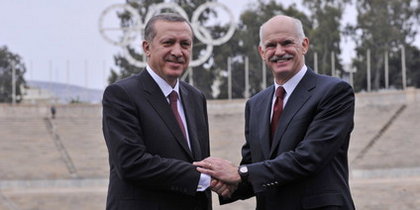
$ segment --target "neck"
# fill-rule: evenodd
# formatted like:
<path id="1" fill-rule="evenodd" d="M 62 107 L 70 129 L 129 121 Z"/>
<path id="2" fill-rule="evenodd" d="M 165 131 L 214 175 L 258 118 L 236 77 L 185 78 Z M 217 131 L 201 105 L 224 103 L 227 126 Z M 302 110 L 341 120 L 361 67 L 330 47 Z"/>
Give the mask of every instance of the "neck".
<path id="1" fill-rule="evenodd" d="M 174 79 L 170 78 L 164 78 L 165 81 L 173 88 L 174 88 L 177 82 L 177 78 Z"/>

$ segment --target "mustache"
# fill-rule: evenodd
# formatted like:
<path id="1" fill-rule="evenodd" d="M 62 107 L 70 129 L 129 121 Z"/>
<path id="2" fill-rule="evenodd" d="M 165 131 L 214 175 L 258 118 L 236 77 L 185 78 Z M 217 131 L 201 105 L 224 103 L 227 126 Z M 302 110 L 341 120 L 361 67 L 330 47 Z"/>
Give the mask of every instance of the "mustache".
<path id="1" fill-rule="evenodd" d="M 184 57 L 180 56 L 179 56 L 170 55 L 166 57 L 165 60 L 171 62 L 179 63 L 182 64 L 186 62 L 184 61 L 186 61 Z"/>
<path id="2" fill-rule="evenodd" d="M 287 54 L 280 56 L 276 55 L 272 56 L 269 60 L 271 62 L 276 62 L 280 60 L 286 60 L 290 58 L 293 58 L 293 56 L 289 54 Z"/>

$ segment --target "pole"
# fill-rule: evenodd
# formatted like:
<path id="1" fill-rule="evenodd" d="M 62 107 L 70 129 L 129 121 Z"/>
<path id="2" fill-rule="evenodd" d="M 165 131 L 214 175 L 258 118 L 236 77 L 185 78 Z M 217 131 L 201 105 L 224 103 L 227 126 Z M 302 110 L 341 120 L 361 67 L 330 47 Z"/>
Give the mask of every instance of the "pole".
<path id="1" fill-rule="evenodd" d="M 385 76 L 385 89 L 389 89 L 389 67 L 388 54 L 388 50 L 386 50 L 385 53 L 385 74 L 384 72 Z"/>
<path id="2" fill-rule="evenodd" d="M 232 58 L 228 57 L 227 65 L 228 73 L 228 99 L 231 100 L 232 98 L 232 88 L 231 73 L 231 59 Z"/>
<path id="3" fill-rule="evenodd" d="M 264 61 L 262 61 L 262 89 L 265 89 L 267 87 L 266 74 L 266 65 Z"/>
<path id="4" fill-rule="evenodd" d="M 370 49 L 367 49 L 367 91 L 370 92 L 371 90 L 371 84 L 370 79 L 371 81 L 371 74 L 370 59 Z"/>
<path id="5" fill-rule="evenodd" d="M 401 57 L 402 73 L 402 82 L 403 90 L 405 90 L 407 85 L 406 82 L 406 70 L 405 53 L 405 48 L 402 44 L 401 46 Z"/>
<path id="6" fill-rule="evenodd" d="M 70 78 L 69 80 L 70 68 L 70 61 L 68 60 L 66 60 L 66 83 L 67 87 L 69 84 Z"/>
<path id="7" fill-rule="evenodd" d="M 70 77 L 69 79 L 70 69 L 70 61 L 68 60 L 66 60 L 66 87 L 65 91 L 68 96 L 70 91 L 69 88 L 69 87 L 70 83 L 69 85 Z"/>
<path id="8" fill-rule="evenodd" d="M 102 73 L 103 81 L 105 85 L 103 86 L 106 87 L 107 85 L 107 80 L 105 75 L 106 73 L 105 74 L 106 70 L 106 62 L 107 61 L 103 60 L 103 68 Z"/>
<path id="9" fill-rule="evenodd" d="M 318 60 L 317 62 L 318 59 L 317 52 L 314 52 L 314 69 L 315 73 L 319 74 L 318 73 Z"/>
<path id="10" fill-rule="evenodd" d="M 249 98 L 249 60 L 248 56 L 245 56 L 245 95 L 244 93 L 245 99 L 247 99 Z"/>
<path id="11" fill-rule="evenodd" d="M 33 66 L 33 62 L 31 59 L 30 64 L 30 80 L 33 80 L 33 70 L 34 72 Z"/>
<path id="12" fill-rule="evenodd" d="M 58 66 L 57 66 L 54 72 L 55 76 L 55 77 L 54 81 L 58 83 L 59 83 L 60 78 L 59 80 L 60 76 L 60 70 Z"/>
<path id="13" fill-rule="evenodd" d="M 12 104 L 15 105 L 16 103 L 16 73 L 15 64 L 13 60 L 11 60 L 12 76 Z"/>
<path id="14" fill-rule="evenodd" d="M 49 60 L 49 81 L 51 84 L 52 80 L 52 75 L 53 71 L 52 73 L 53 69 L 52 71 L 53 66 L 52 68 L 53 63 L 52 65 L 52 60 Z"/>
<path id="15" fill-rule="evenodd" d="M 331 52 L 331 76 L 333 76 L 334 78 L 335 74 L 335 53 L 333 52 Z"/>
<path id="16" fill-rule="evenodd" d="M 84 61 L 85 73 L 85 85 L 84 83 L 85 88 L 88 88 L 88 60 L 86 60 Z"/>
<path id="17" fill-rule="evenodd" d="M 192 86 L 194 86 L 193 74 L 193 70 L 192 67 L 188 67 L 189 84 Z M 191 58 L 190 56 L 191 60 L 193 57 L 193 53 L 191 50 L 191 56 L 190 54 Z"/>
<path id="18" fill-rule="evenodd" d="M 193 72 L 192 67 L 188 67 L 189 84 L 192 86 L 194 86 L 193 76 Z"/>
<path id="19" fill-rule="evenodd" d="M 52 68 L 53 70 L 53 65 L 52 60 L 49 60 L 49 85 L 47 86 L 51 87 L 48 89 L 53 89 L 51 88 L 52 86 L 52 76 L 53 72 Z"/>

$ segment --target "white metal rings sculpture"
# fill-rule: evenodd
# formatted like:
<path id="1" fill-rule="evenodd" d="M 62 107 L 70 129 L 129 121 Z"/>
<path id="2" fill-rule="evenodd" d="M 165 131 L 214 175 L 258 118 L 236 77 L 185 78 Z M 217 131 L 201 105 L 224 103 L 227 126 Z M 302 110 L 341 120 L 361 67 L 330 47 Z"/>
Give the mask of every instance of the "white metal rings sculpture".
<path id="1" fill-rule="evenodd" d="M 99 30 L 103 38 L 108 42 L 114 45 L 121 46 L 123 49 L 124 57 L 133 65 L 140 67 L 146 66 L 146 62 L 135 59 L 129 52 L 127 46 L 134 41 L 136 36 L 142 36 L 145 25 L 152 16 L 164 9 L 168 9 L 179 14 L 188 20 L 189 19 L 187 14 L 181 7 L 174 3 L 159 3 L 161 4 L 156 4 L 151 7 L 145 18 L 145 23 L 143 23 L 139 14 L 134 8 L 127 4 L 117 4 L 107 7 L 101 14 L 99 21 Z M 209 59 L 213 50 L 213 46 L 217 46 L 227 42 L 234 34 L 235 28 L 234 15 L 225 5 L 217 2 L 208 2 L 199 6 L 194 12 L 190 21 L 195 37 L 207 46 L 206 47 L 205 51 L 199 55 L 197 59 L 190 61 L 190 66 L 195 67 L 201 65 Z M 229 27 L 226 33 L 221 38 L 213 38 L 209 30 L 205 27 L 199 24 L 199 17 L 206 9 L 210 9 L 218 7 L 222 9 L 228 14 L 230 19 L 229 23 Z M 105 27 L 105 17 L 115 10 L 122 9 L 125 11 L 129 12 L 133 20 L 132 26 L 128 27 Z M 106 33 L 110 31 L 122 31 L 123 34 L 120 40 L 114 40 Z"/>

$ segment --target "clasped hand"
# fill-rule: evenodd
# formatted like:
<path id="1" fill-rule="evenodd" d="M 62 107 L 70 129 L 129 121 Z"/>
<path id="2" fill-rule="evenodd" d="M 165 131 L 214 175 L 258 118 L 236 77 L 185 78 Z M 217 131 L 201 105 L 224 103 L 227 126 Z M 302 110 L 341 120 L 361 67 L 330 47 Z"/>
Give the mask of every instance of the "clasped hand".
<path id="1" fill-rule="evenodd" d="M 235 190 L 236 190 L 238 185 L 241 180 L 241 178 L 238 173 L 238 168 L 229 161 L 219 158 L 213 157 L 209 157 L 199 162 L 192 163 L 197 166 L 197 170 L 202 173 L 210 175 L 212 178 L 210 189 L 217 193 L 223 197 L 230 197 Z"/>

